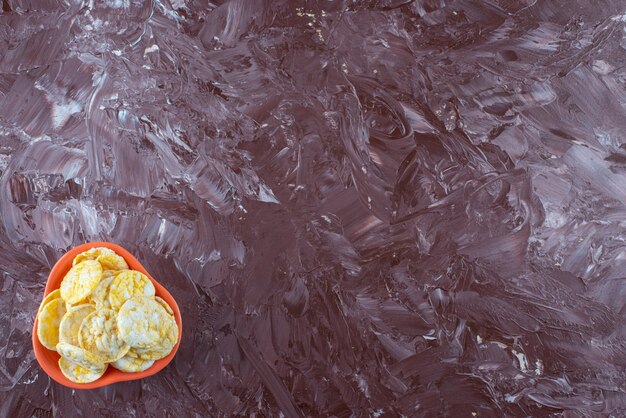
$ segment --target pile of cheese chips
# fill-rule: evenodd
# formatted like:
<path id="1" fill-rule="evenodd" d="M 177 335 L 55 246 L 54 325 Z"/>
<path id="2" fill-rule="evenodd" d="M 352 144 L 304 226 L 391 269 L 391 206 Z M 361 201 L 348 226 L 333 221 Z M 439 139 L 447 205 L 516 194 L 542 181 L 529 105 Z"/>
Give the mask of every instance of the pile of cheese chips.
<path id="1" fill-rule="evenodd" d="M 95 381 L 103 375 L 109 365 L 123 372 L 139 372 L 148 369 L 155 361 L 168 355 L 176 344 L 179 332 L 171 307 L 162 299 L 156 296 L 154 286 L 148 277 L 138 271 L 130 270 L 124 258 L 108 248 L 94 248 L 75 256 L 73 266 L 63 279 L 60 288 L 47 295 L 39 308 L 37 335 L 43 346 L 60 354 L 59 367 L 66 377 L 75 383 L 87 383 Z"/>

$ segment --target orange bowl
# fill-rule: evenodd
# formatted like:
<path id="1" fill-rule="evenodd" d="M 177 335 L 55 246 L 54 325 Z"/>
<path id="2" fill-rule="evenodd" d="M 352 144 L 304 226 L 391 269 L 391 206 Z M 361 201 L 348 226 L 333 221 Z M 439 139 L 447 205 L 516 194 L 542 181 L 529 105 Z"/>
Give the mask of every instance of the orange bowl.
<path id="1" fill-rule="evenodd" d="M 140 379 L 153 375 L 166 367 L 175 355 L 179 347 L 182 335 L 182 321 L 179 307 L 169 292 L 151 276 L 136 258 L 121 246 L 107 242 L 92 242 L 75 247 L 60 258 L 51 271 L 44 292 L 44 297 L 53 291 L 59 288 L 62 280 L 71 267 L 74 258 L 80 253 L 95 247 L 106 247 L 113 250 L 125 259 L 130 268 L 144 273 L 153 283 L 156 291 L 156 295 L 165 300 L 172 308 L 179 331 L 179 339 L 169 355 L 162 359 L 158 360 L 149 368 L 143 372 L 129 373 L 120 371 L 112 367 L 108 367 L 105 373 L 96 381 L 84 384 L 75 383 L 65 377 L 60 370 L 58 363 L 60 356 L 56 351 L 49 350 L 42 345 L 37 336 L 37 330 L 38 318 L 35 318 L 32 335 L 32 343 L 36 358 L 42 369 L 55 381 L 65 386 L 75 389 L 91 389 L 105 386 L 119 382 Z"/>

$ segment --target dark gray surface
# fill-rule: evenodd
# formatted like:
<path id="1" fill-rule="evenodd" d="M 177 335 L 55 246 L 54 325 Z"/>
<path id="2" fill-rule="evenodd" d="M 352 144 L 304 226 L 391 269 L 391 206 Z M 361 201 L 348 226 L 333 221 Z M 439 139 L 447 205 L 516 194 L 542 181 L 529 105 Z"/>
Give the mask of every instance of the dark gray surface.
<path id="1" fill-rule="evenodd" d="M 620 416 L 625 415 L 626 180 L 625 1 L 338 1 L 318 2 L 239 0 L 222 4 L 181 0 L 152 2 L 3 0 L 0 31 L 0 417 L 59 416 L 279 416 L 405 416 L 409 417 Z M 51 382 L 35 362 L 30 343 L 32 323 L 49 269 L 66 250 L 81 242 L 112 240 L 128 248 L 179 301 L 185 327 L 180 351 L 170 366 L 151 379 L 76 393 Z"/>

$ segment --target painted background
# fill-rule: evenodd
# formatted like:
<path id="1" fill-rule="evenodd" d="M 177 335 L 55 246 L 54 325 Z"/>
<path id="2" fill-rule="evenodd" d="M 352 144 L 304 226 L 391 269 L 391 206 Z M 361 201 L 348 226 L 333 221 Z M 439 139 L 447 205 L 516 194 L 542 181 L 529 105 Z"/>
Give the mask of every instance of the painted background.
<path id="1" fill-rule="evenodd" d="M 622 1 L 447 0 L 293 1 L 238 0 L 209 2 L 201 0 L 117 1 L 3 0 L 0 24 L 0 416 L 284 416 L 617 417 L 626 415 L 626 50 L 626 3 Z M 81 242 L 113 241 L 129 249 L 179 301 L 186 330 L 178 355 L 168 368 L 152 378 L 87 392 L 73 392 L 50 381 L 37 365 L 30 344 L 30 331 L 49 269 L 64 252 Z"/>

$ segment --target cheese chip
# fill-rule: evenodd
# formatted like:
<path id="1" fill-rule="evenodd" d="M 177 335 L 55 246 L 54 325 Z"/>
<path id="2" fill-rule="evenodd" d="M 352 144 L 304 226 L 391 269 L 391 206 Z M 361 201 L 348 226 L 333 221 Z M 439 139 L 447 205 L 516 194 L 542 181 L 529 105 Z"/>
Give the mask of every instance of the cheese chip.
<path id="1" fill-rule="evenodd" d="M 155 288 L 149 278 L 139 271 L 130 270 L 126 270 L 116 276 L 110 286 L 109 295 L 109 301 L 112 309 L 119 310 L 120 308 L 126 301 L 135 296 L 155 296 Z"/>
<path id="2" fill-rule="evenodd" d="M 96 371 L 100 370 L 105 367 L 104 362 L 100 361 L 97 357 L 80 347 L 65 343 L 58 343 L 55 350 L 62 356 L 83 367 Z"/>
<path id="3" fill-rule="evenodd" d="M 81 262 L 88 260 L 95 260 L 102 255 L 117 255 L 114 251 L 108 248 L 104 247 L 95 247 L 97 248 L 92 248 L 79 254 L 75 257 L 73 261 L 73 265 L 79 264 Z"/>
<path id="4" fill-rule="evenodd" d="M 108 277 L 102 279 L 98 285 L 93 291 L 90 297 L 90 301 L 95 304 L 96 309 L 110 308 L 111 306 L 108 298 L 110 286 L 114 279 L 114 276 Z"/>
<path id="5" fill-rule="evenodd" d="M 66 304 L 61 298 L 57 298 L 45 304 L 38 316 L 37 335 L 42 345 L 49 349 L 54 351 L 59 341 L 59 326 L 62 319 L 66 312 Z"/>
<path id="6" fill-rule="evenodd" d="M 78 335 L 80 327 L 84 319 L 90 314 L 95 311 L 95 307 L 90 304 L 82 304 L 84 305 L 79 305 L 72 308 L 66 313 L 60 323 L 59 330 L 59 342 L 66 343 L 77 346 L 79 345 Z"/>
<path id="7" fill-rule="evenodd" d="M 164 324 L 160 329 L 160 336 L 156 344 L 146 348 L 132 348 L 132 352 L 129 352 L 129 356 L 144 360 L 158 360 L 167 356 L 172 350 L 178 341 L 179 335 L 179 331 L 177 325 L 173 316 L 169 316 L 164 319 Z"/>
<path id="8" fill-rule="evenodd" d="M 105 269 L 103 272 L 103 278 L 113 277 L 127 270 L 121 269 L 123 270 L 115 270 Z"/>
<path id="9" fill-rule="evenodd" d="M 60 286 L 60 292 L 61 298 L 71 305 L 74 305 L 86 299 L 99 283 L 101 279 L 103 271 L 102 267 L 96 260 L 86 260 L 73 266 L 64 278 Z"/>
<path id="10" fill-rule="evenodd" d="M 174 313 L 172 309 L 168 303 L 164 300 L 161 298 L 157 296 L 155 296 L 155 300 L 162 306 L 164 307 L 168 314 L 173 315 L 174 315 Z"/>
<path id="11" fill-rule="evenodd" d="M 117 317 L 117 321 L 121 337 L 131 347 L 147 348 L 157 343 L 162 335 L 162 329 L 169 315 L 165 309 L 152 297 L 140 296 L 136 296 L 124 303 L 120 309 Z"/>
<path id="12" fill-rule="evenodd" d="M 79 364 L 72 361 L 65 357 L 61 357 L 58 363 L 61 371 L 65 377 L 76 383 L 90 383 L 100 378 L 106 370 L 107 364 L 100 368 L 92 369 L 84 367 Z"/>
<path id="13" fill-rule="evenodd" d="M 79 344 L 82 348 L 93 354 L 103 362 L 112 362 L 117 360 L 124 356 L 130 348 L 121 337 L 118 331 L 117 316 L 115 311 L 108 309 L 100 309 L 88 315 L 83 321 L 78 334 Z"/>
<path id="14" fill-rule="evenodd" d="M 154 363 L 154 360 L 144 360 L 126 355 L 120 359 L 110 364 L 117 369 L 124 372 L 139 372 L 144 371 L 151 367 Z"/>
<path id="15" fill-rule="evenodd" d="M 111 254 L 105 253 L 107 254 L 102 254 L 95 259 L 102 265 L 103 269 L 116 271 L 128 269 L 129 267 L 124 258 L 119 255 L 115 253 Z"/>
<path id="16" fill-rule="evenodd" d="M 48 294 L 43 300 L 40 305 L 38 312 L 39 313 L 41 312 L 44 306 L 48 303 L 53 300 L 61 297 L 60 295 L 60 291 L 61 290 L 57 289 Z"/>

